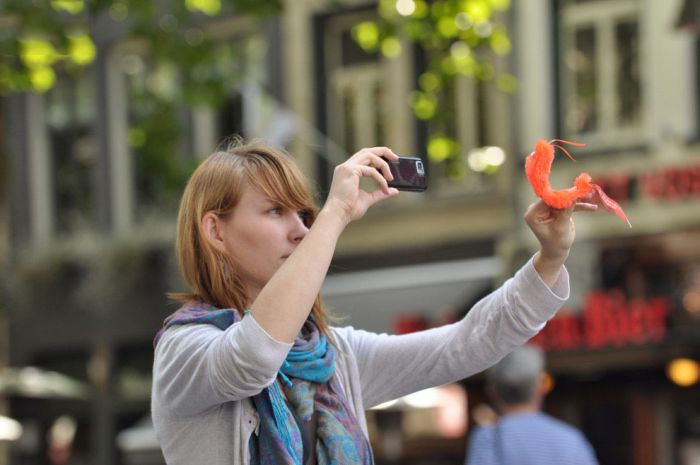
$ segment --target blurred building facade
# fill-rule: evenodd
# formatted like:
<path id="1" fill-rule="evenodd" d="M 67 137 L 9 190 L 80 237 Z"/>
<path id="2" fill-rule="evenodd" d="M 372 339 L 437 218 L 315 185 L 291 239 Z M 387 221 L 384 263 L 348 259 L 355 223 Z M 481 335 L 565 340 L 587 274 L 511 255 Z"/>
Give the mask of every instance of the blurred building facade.
<path id="1" fill-rule="evenodd" d="M 589 144 L 573 153 L 579 163 L 556 160 L 551 184 L 564 188 L 580 171 L 588 171 L 625 209 L 634 227 L 629 229 L 610 213 L 577 217 L 577 243 L 568 264 L 572 277 L 572 298 L 563 317 L 554 321 L 537 340 L 550 351 L 549 361 L 556 384 L 548 409 L 582 428 L 597 449 L 602 464 L 686 464 L 698 459 L 700 396 L 696 387 L 678 387 L 669 381 L 664 369 L 675 358 L 698 359 L 697 317 L 700 313 L 700 180 L 698 42 L 693 32 L 676 27 L 683 2 L 644 0 L 515 1 L 507 15 L 514 49 L 507 58 L 494 57 L 497 68 L 516 74 L 519 91 L 512 97 L 498 91 L 493 83 L 460 79 L 454 87 L 459 110 L 453 129 L 462 147 L 466 172 L 469 155 L 491 145 L 508 154 L 496 174 L 471 173 L 459 181 L 450 180 L 440 164 L 429 164 L 429 190 L 424 194 L 407 194 L 371 210 L 364 219 L 349 226 L 342 237 L 322 295 L 347 324 L 375 331 L 402 331 L 449 320 L 516 270 L 537 248 L 520 217 L 534 197 L 522 173 L 523 161 L 537 139 L 564 138 Z M 161 459 L 133 435 L 148 412 L 153 334 L 173 309 L 163 294 L 181 287 L 172 251 L 177 196 L 156 195 L 164 181 L 143 163 L 147 142 L 134 126 L 139 116 L 132 89 L 177 93 L 177 76 L 170 70 L 150 70 L 146 53 L 107 19 L 95 38 L 100 58 L 80 80 L 64 76 L 48 94 L 4 96 L 0 137 L 7 162 L 7 194 L 0 209 L 0 250 L 6 271 L 7 315 L 11 335 L 7 362 L 15 366 L 33 365 L 67 374 L 94 387 L 90 399 L 8 397 L 8 413 L 24 423 L 25 435 L 11 447 L 11 463 L 46 463 L 47 433 L 62 414 L 74 417 L 77 427 L 71 463 L 157 463 Z M 287 147 L 324 196 L 334 166 L 360 147 L 385 145 L 402 154 L 424 156 L 431 125 L 416 120 L 405 98 L 415 85 L 425 59 L 407 43 L 399 59 L 365 54 L 352 40 L 350 30 L 356 22 L 377 17 L 375 2 L 288 1 L 282 15 L 260 30 L 244 16 L 212 21 L 208 28 L 233 51 L 221 63 L 245 77 L 218 107 L 176 108 L 175 115 L 182 138 L 172 153 L 185 165 L 196 163 L 230 133 L 259 137 Z M 459 436 L 435 446 L 407 444 L 401 463 L 461 463 L 465 441 Z M 478 401 L 480 385 L 477 377 L 467 385 Z M 154 142 L 168 144 L 167 130 Z"/>
<path id="2" fill-rule="evenodd" d="M 594 445 L 602 463 L 653 464 L 694 464 L 698 459 L 698 390 L 697 386 L 698 334 L 698 244 L 699 234 L 698 185 L 700 162 L 698 147 L 698 41 L 691 28 L 679 27 L 683 5 L 698 2 L 605 1 L 601 2 L 542 2 L 520 9 L 517 22 L 523 26 L 518 42 L 519 74 L 522 84 L 533 86 L 521 90 L 518 112 L 524 116 L 539 105 L 548 110 L 546 115 L 522 118 L 518 127 L 526 144 L 541 134 L 555 134 L 560 138 L 586 143 L 587 147 L 575 150 L 576 164 L 561 156 L 550 181 L 557 187 L 565 187 L 582 171 L 588 172 L 611 196 L 621 202 L 633 225 L 629 229 L 613 214 L 580 215 L 577 219 L 577 243 L 567 264 L 572 274 L 572 297 L 558 317 L 536 340 L 550 351 L 549 363 L 556 383 L 547 407 L 582 428 Z M 678 379 L 678 362 L 689 364 L 686 381 Z M 529 186 L 521 182 L 519 199 L 524 198 Z"/>

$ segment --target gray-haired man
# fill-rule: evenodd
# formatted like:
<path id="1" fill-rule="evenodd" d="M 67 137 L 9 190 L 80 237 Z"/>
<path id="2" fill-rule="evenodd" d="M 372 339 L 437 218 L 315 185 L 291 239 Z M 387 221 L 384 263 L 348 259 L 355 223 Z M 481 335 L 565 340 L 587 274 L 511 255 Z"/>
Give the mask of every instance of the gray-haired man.
<path id="1" fill-rule="evenodd" d="M 541 350 L 533 346 L 527 345 L 516 349 L 497 364 L 486 372 L 487 391 L 502 415 L 495 425 L 477 428 L 470 437 L 466 465 L 594 465 L 598 464 L 592 447 L 579 430 L 540 411 L 544 392 L 543 386 L 544 356 Z"/>

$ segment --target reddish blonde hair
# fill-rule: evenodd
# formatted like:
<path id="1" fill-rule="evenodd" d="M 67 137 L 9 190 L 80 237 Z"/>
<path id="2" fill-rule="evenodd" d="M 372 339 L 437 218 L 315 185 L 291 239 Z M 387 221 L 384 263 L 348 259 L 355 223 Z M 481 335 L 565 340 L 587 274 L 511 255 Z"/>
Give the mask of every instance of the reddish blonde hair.
<path id="1" fill-rule="evenodd" d="M 318 209 L 308 181 L 291 157 L 285 152 L 260 142 L 246 142 L 237 138 L 222 150 L 217 150 L 200 164 L 191 176 L 186 186 L 181 200 L 177 222 L 176 253 L 180 271 L 189 292 L 174 292 L 167 295 L 172 299 L 182 303 L 193 300 L 204 302 L 220 308 L 246 309 L 252 304 L 240 278 L 238 265 L 226 254 L 213 247 L 202 235 L 202 218 L 209 211 L 225 219 L 238 204 L 242 194 L 242 186 L 247 183 L 283 206 L 305 212 L 305 224 L 310 227 L 317 215 Z M 330 339 L 328 324 L 329 317 L 321 302 L 320 296 L 317 296 L 311 311 L 320 330 Z"/>

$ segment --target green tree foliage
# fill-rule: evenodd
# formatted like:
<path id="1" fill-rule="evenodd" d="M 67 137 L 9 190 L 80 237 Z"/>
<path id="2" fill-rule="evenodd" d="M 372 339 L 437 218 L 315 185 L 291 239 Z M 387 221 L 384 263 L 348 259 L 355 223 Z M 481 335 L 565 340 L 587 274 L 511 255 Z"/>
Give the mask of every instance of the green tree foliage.
<path id="1" fill-rule="evenodd" d="M 45 91 L 53 87 L 57 70 L 68 73 L 77 72 L 94 61 L 98 52 L 94 39 L 98 20 L 108 18 L 113 22 L 126 24 L 126 38 L 142 40 L 156 61 L 173 64 L 185 75 L 184 83 L 189 86 L 210 88 L 217 79 L 202 71 L 202 67 L 211 66 L 216 57 L 216 51 L 206 29 L 201 26 L 209 17 L 231 14 L 245 14 L 260 18 L 279 12 L 282 7 L 282 0 L 167 0 L 162 2 L 138 0 L 5 0 L 0 5 L 0 92 Z M 211 97 L 212 91 L 192 90 L 186 94 L 195 100 L 204 95 Z"/>
<path id="2" fill-rule="evenodd" d="M 237 59 L 235 45 L 215 41 L 206 25 L 211 19 L 237 15 L 260 20 L 281 11 L 283 0 L 6 0 L 0 3 L 0 94 L 23 92 L 47 92 L 54 87 L 58 75 L 70 77 L 83 72 L 113 43 L 114 37 L 104 37 L 111 30 L 120 31 L 119 41 L 137 44 L 144 55 L 138 65 L 147 70 L 143 80 L 157 79 L 164 71 L 177 82 L 176 92 L 155 91 L 144 85 L 131 85 L 129 143 L 135 158 L 139 190 L 150 201 L 154 203 L 179 191 L 193 165 L 177 154 L 183 129 L 178 118 L 178 108 L 182 105 L 219 105 L 229 94 L 240 74 L 230 62 Z"/>
<path id="3" fill-rule="evenodd" d="M 420 75 L 417 88 L 411 93 L 409 102 L 417 118 L 431 122 L 433 129 L 427 146 L 429 158 L 436 162 L 446 162 L 454 174 L 459 174 L 458 159 L 460 148 L 450 129 L 455 122 L 454 94 L 454 81 L 459 75 L 485 80 L 495 79 L 499 89 L 508 92 L 514 92 L 516 82 L 513 75 L 495 72 L 494 57 L 508 54 L 511 48 L 511 42 L 505 26 L 498 16 L 510 8 L 510 0 L 379 0 L 378 6 L 379 20 L 359 23 L 353 28 L 353 37 L 365 51 L 374 53 L 378 51 L 388 58 L 393 58 L 402 53 L 402 38 L 419 45 L 426 54 L 427 65 Z"/>

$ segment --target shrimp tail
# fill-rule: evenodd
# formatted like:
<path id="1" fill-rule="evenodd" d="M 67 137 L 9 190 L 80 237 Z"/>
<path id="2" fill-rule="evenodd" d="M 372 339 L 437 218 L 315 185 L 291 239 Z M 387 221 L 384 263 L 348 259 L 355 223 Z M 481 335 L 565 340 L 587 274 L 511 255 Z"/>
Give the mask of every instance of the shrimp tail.
<path id="1" fill-rule="evenodd" d="M 621 206 L 614 200 L 607 195 L 599 185 L 595 184 L 591 184 L 600 201 L 599 203 L 605 208 L 610 211 L 611 211 L 624 221 L 625 221 L 630 228 L 632 227 L 630 222 L 628 218 L 624 212 Z"/>

